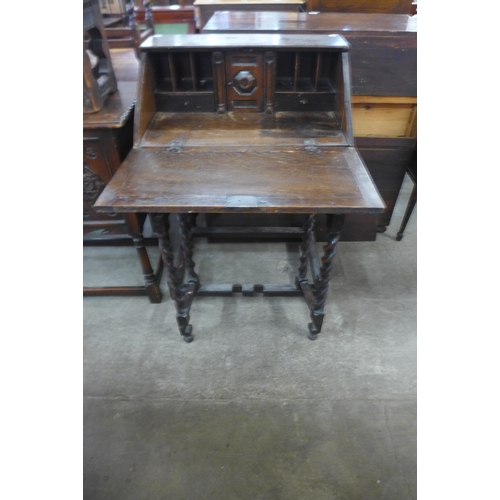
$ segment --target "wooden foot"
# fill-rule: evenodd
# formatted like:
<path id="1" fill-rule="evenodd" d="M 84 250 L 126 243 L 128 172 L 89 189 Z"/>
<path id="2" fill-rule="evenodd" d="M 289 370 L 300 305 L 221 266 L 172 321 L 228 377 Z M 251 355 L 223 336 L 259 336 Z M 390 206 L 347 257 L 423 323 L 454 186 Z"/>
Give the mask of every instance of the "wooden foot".
<path id="1" fill-rule="evenodd" d="M 174 256 L 169 235 L 169 226 L 168 215 L 164 214 L 154 214 L 150 216 L 152 229 L 157 236 L 160 250 L 167 275 L 167 280 L 171 297 L 175 304 L 176 310 L 176 318 L 180 334 L 187 343 L 192 342 L 194 338 L 192 334 L 192 325 L 189 324 L 190 318 L 190 310 L 195 291 L 199 288 L 199 277 L 194 271 L 194 263 L 192 260 L 192 244 L 189 232 L 189 225 L 187 219 L 182 216 L 178 216 L 179 228 L 181 236 L 181 267 L 176 267 L 174 261 Z M 188 277 L 188 283 L 183 285 L 184 275 L 187 271 Z"/>

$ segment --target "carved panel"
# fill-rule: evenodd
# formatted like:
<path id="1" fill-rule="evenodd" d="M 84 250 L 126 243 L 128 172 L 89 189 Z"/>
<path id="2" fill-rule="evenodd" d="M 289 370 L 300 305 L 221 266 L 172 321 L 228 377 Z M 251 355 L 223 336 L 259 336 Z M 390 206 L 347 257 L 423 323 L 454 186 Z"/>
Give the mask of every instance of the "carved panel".
<path id="1" fill-rule="evenodd" d="M 257 80 L 253 74 L 249 71 L 241 71 L 236 74 L 233 80 L 233 84 L 235 91 L 241 95 L 248 95 L 252 93 L 256 89 L 257 85 Z"/>
<path id="2" fill-rule="evenodd" d="M 92 206 L 104 188 L 106 184 L 88 165 L 86 162 L 83 162 L 83 199 Z"/>
<path id="3" fill-rule="evenodd" d="M 227 92 L 228 110 L 235 110 L 239 108 L 249 110 L 262 111 L 263 107 L 263 98 L 264 92 L 263 53 L 229 52 L 226 56 L 226 72 Z"/>

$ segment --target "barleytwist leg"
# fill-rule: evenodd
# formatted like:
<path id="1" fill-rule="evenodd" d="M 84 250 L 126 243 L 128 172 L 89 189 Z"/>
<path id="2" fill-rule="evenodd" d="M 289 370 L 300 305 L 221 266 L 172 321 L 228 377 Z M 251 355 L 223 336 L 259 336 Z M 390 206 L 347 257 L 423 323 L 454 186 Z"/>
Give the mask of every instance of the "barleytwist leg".
<path id="1" fill-rule="evenodd" d="M 319 271 L 318 277 L 316 281 L 316 290 L 314 294 L 315 302 L 311 308 L 310 317 L 312 322 L 308 324 L 309 333 L 308 336 L 310 340 L 316 340 L 317 336 L 320 332 L 322 327 L 324 316 L 324 307 L 326 300 L 329 284 L 331 270 L 333 266 L 333 259 L 337 250 L 337 244 L 339 240 L 344 220 L 344 215 L 334 216 L 329 215 L 327 223 L 328 227 L 327 243 L 323 247 L 324 253 L 321 260 L 322 264 Z"/>
<path id="2" fill-rule="evenodd" d="M 189 312 L 193 296 L 192 286 L 182 287 L 182 279 L 174 263 L 174 256 L 171 245 L 169 234 L 169 229 L 168 214 L 154 214 L 150 216 L 152 229 L 158 238 L 159 246 L 167 276 L 167 280 L 171 297 L 175 304 L 176 310 L 176 318 L 180 333 L 186 342 L 190 342 L 193 340 L 192 331 L 192 327 L 189 323 L 190 317 Z"/>
<path id="3" fill-rule="evenodd" d="M 310 215 L 303 226 L 305 231 L 300 248 L 301 256 L 300 254 L 299 263 L 298 274 L 296 277 L 295 283 L 297 288 L 300 288 L 300 283 L 306 280 L 308 257 L 309 259 L 309 250 L 312 238 L 313 238 L 314 222 L 314 215 Z"/>
<path id="4" fill-rule="evenodd" d="M 192 240 L 191 229 L 193 220 L 191 214 L 178 214 L 177 217 L 181 239 L 181 256 L 188 275 L 188 283 L 193 283 L 195 287 L 195 291 L 198 290 L 200 281 L 198 275 L 194 270 L 195 264 L 193 260 L 193 252 L 194 246 Z"/>

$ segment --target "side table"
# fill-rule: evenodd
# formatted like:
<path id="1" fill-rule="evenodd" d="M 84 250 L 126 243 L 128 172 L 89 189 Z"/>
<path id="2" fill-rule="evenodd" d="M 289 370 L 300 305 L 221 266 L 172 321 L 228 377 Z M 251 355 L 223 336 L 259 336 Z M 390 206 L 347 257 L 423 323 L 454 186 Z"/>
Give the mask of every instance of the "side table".
<path id="1" fill-rule="evenodd" d="M 117 170 L 132 147 L 134 105 L 136 97 L 137 84 L 133 82 L 119 82 L 117 92 L 108 97 L 103 108 L 97 113 L 83 114 L 83 222 L 84 244 L 133 244 L 136 249 L 144 280 L 144 286 L 97 287 L 83 287 L 83 296 L 122 295 L 147 295 L 151 303 L 161 303 L 161 295 L 159 284 L 163 267 L 161 259 L 155 272 L 148 257 L 142 232 L 145 216 L 130 213 L 118 214 L 104 214 L 94 211 L 94 204 L 101 192 Z M 90 233 L 94 233 L 94 237 L 89 237 Z"/>

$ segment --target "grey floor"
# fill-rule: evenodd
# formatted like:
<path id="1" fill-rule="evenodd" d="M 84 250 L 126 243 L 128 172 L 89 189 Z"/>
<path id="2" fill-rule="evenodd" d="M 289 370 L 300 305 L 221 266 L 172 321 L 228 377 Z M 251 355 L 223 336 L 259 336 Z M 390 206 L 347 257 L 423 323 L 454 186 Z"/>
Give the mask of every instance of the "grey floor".
<path id="1" fill-rule="evenodd" d="M 181 340 L 176 325 L 174 308 L 168 297 L 165 275 L 161 284 L 165 295 L 161 304 L 150 304 L 145 297 L 86 297 L 83 301 L 84 335 L 84 472 L 84 499 L 89 500 L 146 500 L 165 499 L 256 500 L 415 499 L 417 495 L 417 405 L 416 369 L 417 265 L 417 213 L 416 206 L 401 243 L 394 241 L 411 188 L 411 181 L 406 178 L 389 229 L 374 242 L 341 242 L 332 275 L 323 330 L 316 342 L 307 339 L 308 310 L 302 298 L 195 298 L 191 312 L 195 341 L 188 345 Z M 258 258 L 254 244 L 210 244 L 198 240 L 195 259 L 202 280 L 224 282 L 292 282 L 299 254 L 293 245 L 259 244 Z M 89 286 L 142 284 L 134 249 L 85 247 L 84 252 L 84 284 Z M 152 261 L 157 259 L 158 250 L 149 248 Z"/>

